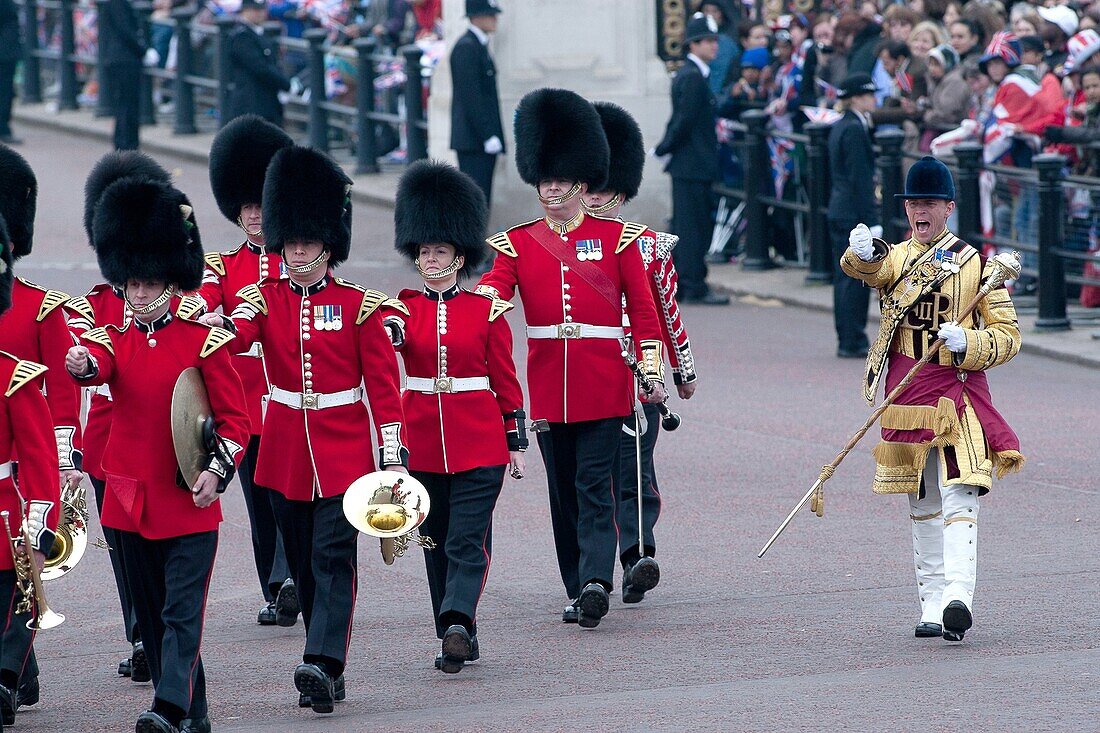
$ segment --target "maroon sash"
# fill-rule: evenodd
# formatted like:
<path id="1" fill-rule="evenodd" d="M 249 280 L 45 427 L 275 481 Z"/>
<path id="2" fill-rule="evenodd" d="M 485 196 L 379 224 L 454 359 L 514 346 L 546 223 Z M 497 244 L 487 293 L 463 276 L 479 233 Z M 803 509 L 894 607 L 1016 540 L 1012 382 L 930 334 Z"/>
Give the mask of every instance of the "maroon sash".
<path id="1" fill-rule="evenodd" d="M 527 228 L 526 231 L 550 254 L 563 264 L 568 266 L 587 283 L 617 311 L 622 310 L 622 292 L 602 270 L 594 262 L 578 260 L 574 249 L 570 248 L 567 243 L 541 223 L 536 226 Z"/>

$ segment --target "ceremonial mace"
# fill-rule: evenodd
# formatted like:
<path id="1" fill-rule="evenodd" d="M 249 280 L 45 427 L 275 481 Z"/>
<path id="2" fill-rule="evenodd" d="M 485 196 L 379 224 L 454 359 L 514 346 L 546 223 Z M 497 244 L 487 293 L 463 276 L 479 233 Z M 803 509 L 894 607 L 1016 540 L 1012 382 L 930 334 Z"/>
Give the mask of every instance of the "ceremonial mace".
<path id="1" fill-rule="evenodd" d="M 790 512 L 757 555 L 761 559 L 791 522 L 796 514 L 807 502 L 811 500 L 811 510 L 819 517 L 823 516 L 824 506 L 824 485 L 842 461 L 886 410 L 910 384 L 918 373 L 938 352 L 945 342 L 939 337 L 930 346 L 923 357 L 913 366 L 903 379 L 890 393 L 856 433 L 848 441 L 844 447 L 830 463 L 822 467 L 820 475 L 810 489 Z M 1021 271 L 1020 254 L 1015 252 L 997 254 L 990 262 L 991 271 L 978 293 L 959 315 L 956 321 L 961 322 L 972 313 L 989 293 L 1002 286 L 1006 280 L 1019 278 Z"/>
<path id="2" fill-rule="evenodd" d="M 653 394 L 655 387 L 652 381 L 641 368 L 631 350 L 624 348 L 621 354 L 626 364 L 632 371 L 642 391 L 647 395 Z M 661 415 L 661 426 L 667 431 L 674 431 L 679 427 L 682 421 L 680 416 L 669 408 L 665 402 L 659 402 L 657 407 Z"/>

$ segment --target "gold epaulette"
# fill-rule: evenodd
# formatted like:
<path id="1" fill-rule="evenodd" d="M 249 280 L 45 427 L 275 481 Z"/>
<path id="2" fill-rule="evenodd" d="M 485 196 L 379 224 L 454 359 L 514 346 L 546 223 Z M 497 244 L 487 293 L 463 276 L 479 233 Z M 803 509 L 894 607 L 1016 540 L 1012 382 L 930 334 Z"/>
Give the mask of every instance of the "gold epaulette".
<path id="1" fill-rule="evenodd" d="M 391 305 L 390 300 L 385 293 L 375 290 L 367 289 L 363 289 L 363 296 L 360 309 L 356 319 L 356 325 L 360 325 L 378 308 L 384 304 Z M 402 302 L 400 310 L 407 312 Z"/>
<path id="2" fill-rule="evenodd" d="M 201 315 L 206 311 L 206 302 L 200 297 L 196 295 L 185 295 L 181 296 L 179 304 L 176 309 L 176 315 L 187 320 L 193 320 L 196 316 Z"/>
<path id="3" fill-rule="evenodd" d="M 105 327 L 97 327 L 86 332 L 81 336 L 85 339 L 91 342 L 104 347 L 114 356 L 114 350 L 112 341 Z"/>
<path id="4" fill-rule="evenodd" d="M 237 295 L 240 299 L 246 302 L 264 315 L 268 315 L 268 308 L 266 302 L 260 289 L 257 284 L 250 284 L 239 291 Z"/>
<path id="5" fill-rule="evenodd" d="M 646 225 L 628 221 L 623 223 L 623 228 L 615 250 L 616 255 L 620 253 L 646 231 Z"/>
<path id="6" fill-rule="evenodd" d="M 508 232 L 498 232 L 485 240 L 492 248 L 505 255 L 514 258 L 518 257 L 518 254 L 507 233 Z"/>
<path id="7" fill-rule="evenodd" d="M 41 322 L 51 313 L 57 308 L 70 300 L 69 295 L 63 292 L 51 289 L 46 291 L 37 316 L 36 321 Z"/>
<path id="8" fill-rule="evenodd" d="M 235 339 L 235 335 L 228 330 L 217 327 L 211 327 L 209 332 L 199 354 L 199 358 L 205 358 L 220 348 L 231 342 Z"/>
<path id="9" fill-rule="evenodd" d="M 337 284 L 348 287 L 363 293 L 367 292 L 367 288 L 351 281 L 349 281 L 339 277 L 335 277 L 334 280 Z"/>
<path id="10" fill-rule="evenodd" d="M 46 373 L 49 369 L 45 366 L 31 361 L 23 360 L 18 360 L 4 396 L 9 397 L 13 394 L 20 388 Z"/>
<path id="11" fill-rule="evenodd" d="M 209 252 L 204 254 L 204 259 L 205 263 L 213 272 L 219 276 L 224 276 L 226 272 L 225 266 L 222 258 L 222 254 L 217 252 Z"/>
<path id="12" fill-rule="evenodd" d="M 489 322 L 493 322 L 503 314 L 514 308 L 513 304 L 507 301 L 497 298 L 493 298 L 490 307 L 488 318 Z"/>
<path id="13" fill-rule="evenodd" d="M 397 298 L 388 298 L 383 305 L 394 309 L 408 316 L 411 315 L 407 306 L 404 302 Z"/>
<path id="14" fill-rule="evenodd" d="M 94 309 L 85 295 L 70 299 L 67 303 L 67 307 L 78 314 L 81 317 L 87 320 L 89 324 L 94 323 L 95 319 L 95 314 Z"/>

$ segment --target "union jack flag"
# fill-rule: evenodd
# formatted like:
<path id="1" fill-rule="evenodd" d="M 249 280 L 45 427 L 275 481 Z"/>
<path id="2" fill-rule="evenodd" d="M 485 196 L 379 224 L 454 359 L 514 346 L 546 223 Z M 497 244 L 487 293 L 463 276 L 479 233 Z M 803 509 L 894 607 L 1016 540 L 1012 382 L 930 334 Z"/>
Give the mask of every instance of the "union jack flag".
<path id="1" fill-rule="evenodd" d="M 838 88 L 821 79 L 817 79 L 817 85 L 819 86 L 827 101 L 834 102 L 838 99 Z"/>
<path id="2" fill-rule="evenodd" d="M 768 137 L 767 141 L 776 197 L 782 200 L 785 184 L 793 173 L 793 158 L 790 154 L 795 146 L 794 142 L 786 138 L 776 137 Z"/>
<path id="3" fill-rule="evenodd" d="M 995 34 L 985 50 L 983 57 L 999 57 L 1010 67 L 1020 64 L 1020 44 L 1015 34 L 1009 31 L 1003 31 Z"/>

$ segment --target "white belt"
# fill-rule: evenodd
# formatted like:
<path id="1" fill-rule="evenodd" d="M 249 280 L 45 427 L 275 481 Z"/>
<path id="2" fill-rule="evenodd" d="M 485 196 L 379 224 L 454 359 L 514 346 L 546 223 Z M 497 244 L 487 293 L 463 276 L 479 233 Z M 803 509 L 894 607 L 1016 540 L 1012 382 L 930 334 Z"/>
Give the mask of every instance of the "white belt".
<path id="1" fill-rule="evenodd" d="M 477 377 L 457 378 L 453 377 L 437 377 L 433 378 L 408 376 L 406 380 L 406 389 L 427 394 L 468 392 L 486 390 L 490 388 L 489 377 Z"/>
<path id="2" fill-rule="evenodd" d="M 261 342 L 254 342 L 246 352 L 241 352 L 236 356 L 259 358 L 263 358 L 263 352 Z"/>
<path id="3" fill-rule="evenodd" d="M 547 326 L 527 326 L 527 336 L 532 339 L 565 339 L 588 338 L 618 339 L 624 337 L 625 333 L 623 327 L 593 325 L 581 323 L 565 323 Z"/>
<path id="4" fill-rule="evenodd" d="M 333 393 L 309 393 L 293 392 L 272 386 L 270 396 L 271 400 L 294 409 L 307 410 L 319 410 L 328 408 L 353 404 L 362 400 L 364 395 L 363 387 L 358 387 Z"/>
<path id="5" fill-rule="evenodd" d="M 104 384 L 102 385 L 98 385 L 92 388 L 91 389 L 93 394 L 97 394 L 105 397 L 110 400 L 112 399 L 111 391 L 108 384 Z"/>
<path id="6" fill-rule="evenodd" d="M 12 462 L 9 462 L 4 463 L 0 464 L 0 481 L 11 477 L 12 473 Z"/>

